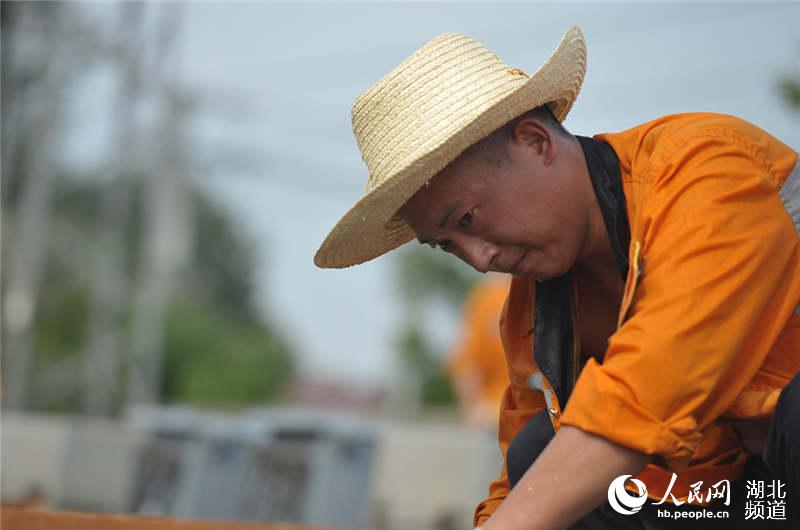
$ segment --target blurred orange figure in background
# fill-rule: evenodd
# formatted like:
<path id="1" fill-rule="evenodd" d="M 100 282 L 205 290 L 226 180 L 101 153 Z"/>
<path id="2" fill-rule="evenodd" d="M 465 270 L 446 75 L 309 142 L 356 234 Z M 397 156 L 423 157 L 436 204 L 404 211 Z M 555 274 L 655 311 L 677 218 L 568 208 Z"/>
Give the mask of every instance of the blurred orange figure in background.
<path id="1" fill-rule="evenodd" d="M 508 369 L 499 331 L 499 319 L 510 285 L 510 275 L 491 275 L 488 279 L 481 281 L 472 288 L 465 303 L 462 329 L 446 367 L 459 401 L 463 417 L 469 426 L 497 429 L 500 402 L 509 382 Z"/>

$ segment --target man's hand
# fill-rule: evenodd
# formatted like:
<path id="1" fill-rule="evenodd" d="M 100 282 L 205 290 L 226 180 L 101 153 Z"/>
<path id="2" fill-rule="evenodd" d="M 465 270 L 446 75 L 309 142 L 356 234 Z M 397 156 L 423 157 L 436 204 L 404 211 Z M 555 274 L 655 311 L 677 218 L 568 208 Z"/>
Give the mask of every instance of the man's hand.
<path id="1" fill-rule="evenodd" d="M 639 453 L 592 434 L 570 426 L 562 426 L 550 443 L 520 480 L 494 514 L 480 527 L 484 530 L 551 530 L 565 528 L 572 524 L 605 501 L 609 485 L 614 478 L 624 474 L 637 475 L 650 460 L 650 456 Z"/>

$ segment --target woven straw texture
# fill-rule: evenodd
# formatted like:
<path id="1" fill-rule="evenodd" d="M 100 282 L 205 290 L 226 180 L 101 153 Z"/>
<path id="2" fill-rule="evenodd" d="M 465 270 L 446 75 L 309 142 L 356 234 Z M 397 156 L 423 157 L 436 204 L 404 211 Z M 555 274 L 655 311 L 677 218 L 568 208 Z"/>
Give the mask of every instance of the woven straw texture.
<path id="1" fill-rule="evenodd" d="M 580 28 L 574 27 L 567 31 L 558 46 L 545 63 L 530 77 L 520 70 L 511 68 L 475 39 L 458 33 L 443 34 L 427 43 L 357 98 L 352 109 L 353 131 L 369 174 L 365 195 L 341 218 L 322 244 L 315 257 L 315 265 L 326 268 L 343 268 L 373 259 L 413 239 L 415 234 L 397 214 L 401 206 L 431 178 L 453 161 L 467 148 L 511 120 L 529 110 L 547 103 L 559 121 L 563 121 L 579 93 L 586 71 L 586 47 Z"/>

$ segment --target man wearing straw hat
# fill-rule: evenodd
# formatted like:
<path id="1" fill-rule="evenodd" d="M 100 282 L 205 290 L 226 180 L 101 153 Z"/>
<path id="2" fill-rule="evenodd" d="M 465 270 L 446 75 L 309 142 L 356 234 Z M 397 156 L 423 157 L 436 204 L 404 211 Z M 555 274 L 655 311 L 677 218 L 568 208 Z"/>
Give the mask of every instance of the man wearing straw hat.
<path id="1" fill-rule="evenodd" d="M 314 257 L 318 267 L 342 268 L 367 261 L 415 239 L 453 254 L 482 272 L 495 271 L 514 275 L 500 325 L 511 382 L 501 404 L 498 437 L 505 464 L 475 513 L 474 524 L 486 530 L 531 530 L 541 528 L 662 528 L 673 519 L 731 510 L 721 527 L 733 528 L 764 517 L 764 505 L 774 520 L 800 515 L 800 504 L 785 492 L 800 483 L 800 168 L 796 152 L 755 126 L 732 116 L 704 113 L 665 116 L 623 132 L 583 137 L 570 135 L 561 125 L 579 92 L 585 74 L 586 48 L 580 29 L 571 28 L 539 71 L 531 76 L 506 65 L 476 40 L 457 33 L 439 36 L 421 48 L 357 99 L 352 110 L 353 129 L 369 174 L 366 194 L 335 226 Z M 758 482 L 772 486 L 772 499 L 760 499 L 761 514 L 752 511 L 749 497 Z M 707 529 L 715 520 L 706 519 L 693 523 Z"/>

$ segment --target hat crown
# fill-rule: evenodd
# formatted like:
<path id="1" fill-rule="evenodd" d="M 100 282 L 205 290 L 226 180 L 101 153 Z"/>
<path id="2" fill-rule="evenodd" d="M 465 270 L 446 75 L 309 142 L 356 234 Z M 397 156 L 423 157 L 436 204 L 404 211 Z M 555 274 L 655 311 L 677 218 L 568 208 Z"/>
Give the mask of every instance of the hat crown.
<path id="1" fill-rule="evenodd" d="M 459 33 L 447 33 L 432 39 L 358 97 L 352 108 L 352 127 L 362 157 L 369 171 L 368 190 L 378 186 L 413 154 L 436 148 L 436 142 L 447 136 L 446 131 L 459 131 L 502 97 L 526 81 L 527 76 L 519 70 L 512 69 L 482 44 L 473 38 Z"/>

